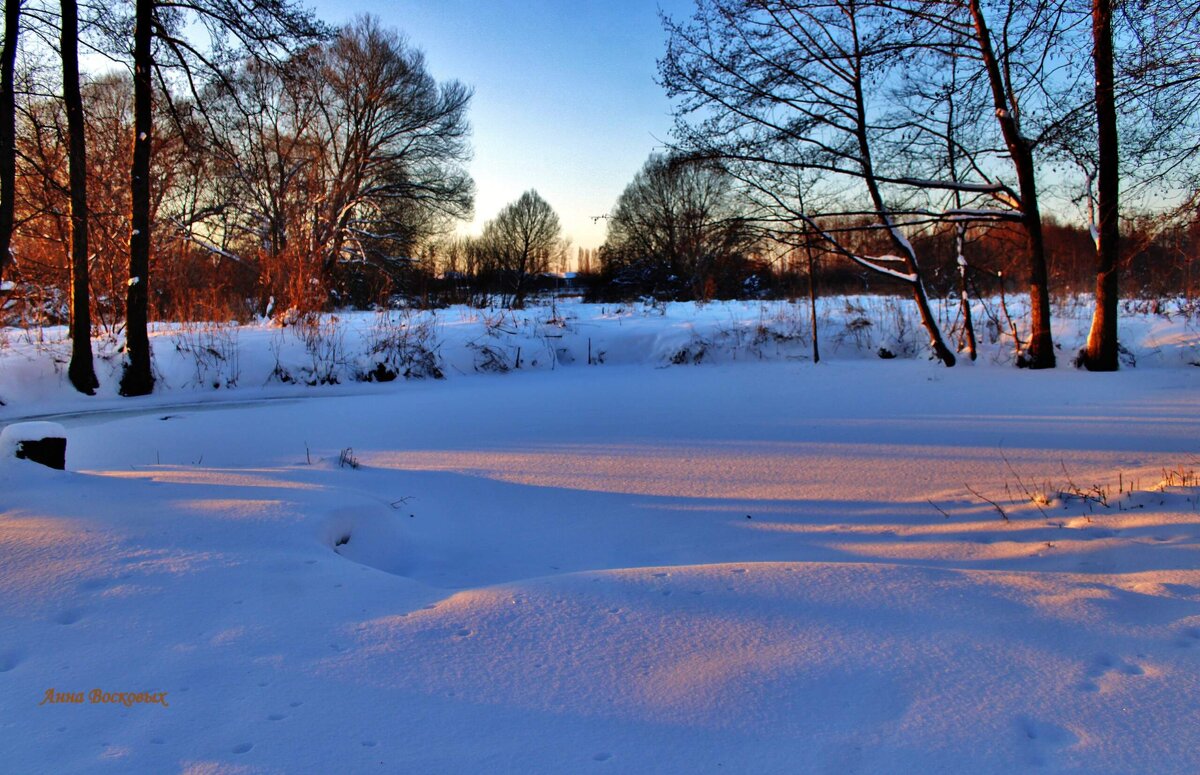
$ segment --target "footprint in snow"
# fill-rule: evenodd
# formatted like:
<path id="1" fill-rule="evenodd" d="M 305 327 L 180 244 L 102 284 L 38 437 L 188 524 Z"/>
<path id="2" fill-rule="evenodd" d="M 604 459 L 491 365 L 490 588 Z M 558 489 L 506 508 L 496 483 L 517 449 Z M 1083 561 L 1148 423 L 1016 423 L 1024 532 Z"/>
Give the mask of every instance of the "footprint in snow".
<path id="1" fill-rule="evenodd" d="M 1144 674 L 1144 670 L 1139 666 L 1108 654 L 1099 654 L 1094 658 L 1085 673 L 1085 679 L 1077 687 L 1082 691 L 1094 692 L 1100 690 L 1096 681 L 1110 674 L 1117 674 L 1127 676 L 1138 676 Z"/>
<path id="2" fill-rule="evenodd" d="M 0 673 L 9 672 L 18 666 L 23 660 L 23 653 L 16 650 L 11 650 L 0 653 Z"/>
<path id="3" fill-rule="evenodd" d="M 53 620 L 61 625 L 72 625 L 84 617 L 84 609 L 78 608 L 71 608 L 60 612 Z"/>
<path id="4" fill-rule="evenodd" d="M 231 749 L 231 752 L 237 754 L 243 754 L 248 752 L 254 747 L 253 743 L 245 742 L 247 743 L 242 743 L 235 746 Z"/>
<path id="5" fill-rule="evenodd" d="M 1020 715 L 1016 720 L 1017 732 L 1026 745 L 1031 749 L 1028 761 L 1032 766 L 1043 766 L 1047 764 L 1047 755 L 1052 754 L 1076 744 L 1079 740 L 1078 736 L 1066 728 L 1052 723 Z"/>
<path id="6" fill-rule="evenodd" d="M 1132 676 L 1143 675 L 1144 671 L 1137 665 L 1120 659 L 1107 654 L 1101 654 L 1095 657 L 1092 675 L 1097 676 L 1112 672 L 1118 672 L 1122 674 Z"/>

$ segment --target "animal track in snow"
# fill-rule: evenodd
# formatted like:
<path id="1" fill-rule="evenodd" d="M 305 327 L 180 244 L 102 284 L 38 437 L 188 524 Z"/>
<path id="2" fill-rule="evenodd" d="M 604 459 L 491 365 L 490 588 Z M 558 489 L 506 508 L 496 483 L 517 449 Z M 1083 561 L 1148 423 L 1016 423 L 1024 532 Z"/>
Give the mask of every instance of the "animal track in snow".
<path id="1" fill-rule="evenodd" d="M 1144 670 L 1139 666 L 1108 654 L 1098 654 L 1092 661 L 1085 673 L 1085 678 L 1077 687 L 1082 691 L 1098 691 L 1100 687 L 1096 681 L 1112 674 L 1127 676 L 1138 676 L 1144 674 Z"/>
<path id="2" fill-rule="evenodd" d="M 1079 740 L 1078 736 L 1066 728 L 1052 723 L 1025 716 L 1020 716 L 1016 719 L 1019 732 L 1025 745 L 1030 748 L 1028 760 L 1029 765 L 1040 767 L 1047 765 L 1047 756 L 1076 744 Z"/>
<path id="3" fill-rule="evenodd" d="M 71 608 L 63 611 L 54 617 L 54 621 L 61 625 L 71 625 L 83 618 L 84 613 L 84 609 L 78 608 Z"/>
<path id="4" fill-rule="evenodd" d="M 1180 648 L 1190 648 L 1200 643 L 1200 628 L 1194 627 L 1188 627 L 1183 630 L 1175 641 L 1175 645 Z"/>

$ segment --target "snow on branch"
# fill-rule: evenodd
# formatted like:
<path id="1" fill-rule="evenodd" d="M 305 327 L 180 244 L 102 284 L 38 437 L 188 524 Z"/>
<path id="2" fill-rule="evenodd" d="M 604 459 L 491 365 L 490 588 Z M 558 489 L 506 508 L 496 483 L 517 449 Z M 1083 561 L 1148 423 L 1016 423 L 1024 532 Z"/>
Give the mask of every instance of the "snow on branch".
<path id="1" fill-rule="evenodd" d="M 885 256 L 873 257 L 861 256 L 845 250 L 844 255 L 856 263 L 878 273 L 886 275 L 909 284 L 916 284 L 918 280 L 917 274 L 901 272 L 886 266 L 883 266 L 875 262 L 888 261 L 900 261 L 904 264 L 905 260 L 895 256 Z"/>
<path id="2" fill-rule="evenodd" d="M 1020 213 L 1008 210 L 997 210 L 986 208 L 955 208 L 943 211 L 942 216 L 954 222 L 981 220 L 1021 220 L 1022 217 Z"/>
<path id="3" fill-rule="evenodd" d="M 176 224 L 180 226 L 179 234 L 181 238 L 194 244 L 206 251 L 213 254 L 230 260 L 243 265 L 247 265 L 245 259 L 231 252 L 217 246 L 198 236 L 181 224 Z"/>
<path id="4" fill-rule="evenodd" d="M 912 178 L 905 178 L 883 179 L 889 182 L 921 188 L 927 188 L 956 191 L 995 194 L 1005 192 L 1007 187 L 999 183 L 975 183 Z"/>

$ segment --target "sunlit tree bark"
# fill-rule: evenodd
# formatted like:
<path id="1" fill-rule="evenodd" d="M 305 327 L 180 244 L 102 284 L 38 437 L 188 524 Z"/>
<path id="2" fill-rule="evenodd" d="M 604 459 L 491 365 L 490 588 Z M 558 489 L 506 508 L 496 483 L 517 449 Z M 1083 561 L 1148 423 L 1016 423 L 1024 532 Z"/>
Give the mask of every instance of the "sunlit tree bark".
<path id="1" fill-rule="evenodd" d="M 1086 347 L 1081 359 L 1083 365 L 1091 371 L 1114 371 L 1118 369 L 1117 309 L 1118 303 L 1119 219 L 1119 163 L 1111 0 L 1092 0 L 1093 57 L 1095 73 L 1098 172 L 1097 177 L 1097 222 L 1094 226 L 1097 258 L 1096 305 Z"/>

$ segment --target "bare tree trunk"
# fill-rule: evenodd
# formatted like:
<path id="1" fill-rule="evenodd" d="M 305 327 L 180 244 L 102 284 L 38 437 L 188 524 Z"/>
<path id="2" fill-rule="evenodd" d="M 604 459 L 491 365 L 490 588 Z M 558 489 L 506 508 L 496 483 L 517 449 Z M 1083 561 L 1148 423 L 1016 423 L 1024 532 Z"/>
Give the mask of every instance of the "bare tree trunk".
<path id="1" fill-rule="evenodd" d="M 955 225 L 956 264 L 958 269 L 960 284 L 960 304 L 963 316 L 963 335 L 970 360 L 974 362 L 977 358 L 977 346 L 971 311 L 969 292 L 968 263 L 965 257 L 965 246 L 967 225 L 959 220 Z M 947 111 L 946 132 L 948 169 L 951 180 L 957 182 L 957 161 L 955 111 L 955 91 L 958 87 L 957 68 L 957 57 L 951 59 L 951 87 L 947 95 Z M 963 206 L 961 190 L 955 189 L 953 193 L 955 208 L 960 210 Z"/>
<path id="2" fill-rule="evenodd" d="M 1117 329 L 1119 228 L 1119 191 L 1117 119 L 1114 90 L 1114 61 L 1111 20 L 1112 14 L 1112 0 L 1092 0 L 1096 109 L 1098 128 L 1098 221 L 1095 225 L 1097 262 L 1096 305 L 1086 348 L 1080 359 L 1082 365 L 1092 371 L 1115 371 L 1119 368 Z"/>
<path id="3" fill-rule="evenodd" d="M 2 52 L 0 52 L 0 284 L 2 284 L 4 266 L 9 261 L 14 220 L 15 174 L 15 62 L 18 40 L 21 0 L 5 0 L 5 27 Z"/>
<path id="4" fill-rule="evenodd" d="M 148 335 L 148 307 L 151 197 L 150 180 L 152 125 L 152 18 L 155 0 L 137 0 L 134 39 L 134 145 L 131 172 L 131 198 L 129 280 L 127 297 L 126 340 L 126 364 L 120 387 L 121 394 L 127 396 L 145 395 L 152 392 L 154 384 Z"/>
<path id="5" fill-rule="evenodd" d="M 86 172 L 86 145 L 83 106 L 80 90 L 78 55 L 78 12 L 76 0 L 61 0 L 61 58 L 68 129 L 71 232 L 71 323 L 72 355 L 68 370 L 69 379 L 78 392 L 93 395 L 99 384 L 95 374 L 91 344 L 91 328 L 89 286 L 89 269 L 88 214 Z"/>
<path id="6" fill-rule="evenodd" d="M 816 305 L 817 299 L 815 280 L 815 263 L 812 244 L 807 239 L 805 244 L 808 270 L 808 290 L 810 305 L 811 342 L 814 363 L 819 363 L 820 358 L 818 342 L 818 329 Z"/>
<path id="7" fill-rule="evenodd" d="M 956 233 L 956 257 L 960 283 L 960 298 L 963 317 L 964 335 L 970 360 L 974 362 L 977 358 L 977 345 L 970 304 L 968 271 L 969 267 L 964 255 L 966 226 L 960 223 L 955 225 Z M 956 200 L 960 198 L 956 191 Z"/>
<path id="8" fill-rule="evenodd" d="M 915 250 L 910 242 L 895 223 L 885 202 L 875 173 L 867 130 L 868 124 L 864 92 L 864 79 L 860 70 L 862 60 L 856 48 L 855 67 L 855 76 L 853 84 L 854 102 L 857 114 L 853 129 L 858 142 L 862 177 L 876 212 L 876 216 L 885 227 L 892 244 L 903 259 L 907 271 L 911 278 L 909 285 L 920 316 L 921 323 L 930 339 L 930 344 L 936 357 L 947 367 L 953 367 L 956 363 L 956 357 L 946 345 L 929 304 Z M 856 36 L 855 47 L 859 43 Z"/>
<path id="9" fill-rule="evenodd" d="M 1036 183 L 1036 173 L 1031 149 L 1027 139 L 1021 135 L 1019 126 L 1006 94 L 1003 77 L 992 46 L 990 34 L 979 0 L 969 0 L 969 7 L 993 98 L 995 112 L 1017 175 L 1026 240 L 1031 310 L 1031 325 L 1030 338 L 1026 351 L 1019 356 L 1017 365 L 1033 369 L 1054 368 L 1056 360 L 1050 326 L 1050 308 L 1045 250 Z"/>

